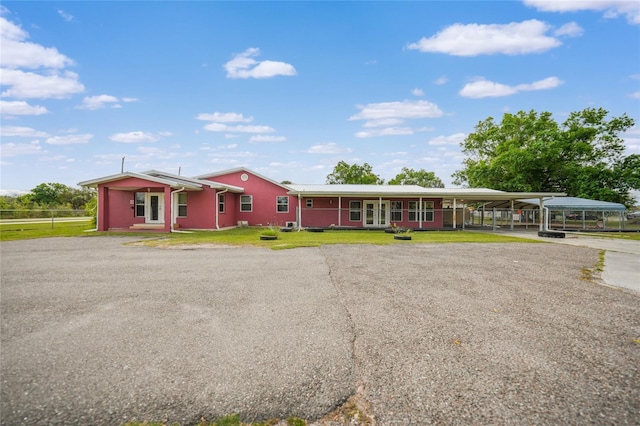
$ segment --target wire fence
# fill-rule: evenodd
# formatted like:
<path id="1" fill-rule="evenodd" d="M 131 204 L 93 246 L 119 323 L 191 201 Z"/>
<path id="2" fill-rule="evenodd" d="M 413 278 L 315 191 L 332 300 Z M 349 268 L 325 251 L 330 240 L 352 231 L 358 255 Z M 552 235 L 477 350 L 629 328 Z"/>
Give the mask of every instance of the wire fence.
<path id="1" fill-rule="evenodd" d="M 11 224 L 27 224 L 50 223 L 52 228 L 58 223 L 91 221 L 93 217 L 87 216 L 86 210 L 72 209 L 0 209 L 0 224 L 6 225 Z"/>

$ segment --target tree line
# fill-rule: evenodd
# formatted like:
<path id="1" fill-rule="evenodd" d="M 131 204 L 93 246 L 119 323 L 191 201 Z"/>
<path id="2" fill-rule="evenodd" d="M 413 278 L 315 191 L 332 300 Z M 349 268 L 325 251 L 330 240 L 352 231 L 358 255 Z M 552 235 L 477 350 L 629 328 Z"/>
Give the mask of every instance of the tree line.
<path id="1" fill-rule="evenodd" d="M 0 196 L 0 210 L 25 210 L 44 209 L 75 210 L 84 209 L 95 200 L 95 191 L 87 188 L 73 188 L 60 183 L 41 183 L 31 190 L 26 194 L 15 196 Z"/>
<path id="2" fill-rule="evenodd" d="M 557 123 L 549 112 L 521 111 L 515 114 L 506 113 L 499 123 L 491 117 L 479 122 L 461 144 L 462 151 L 466 156 L 462 168 L 453 174 L 454 184 L 471 188 L 487 188 L 511 192 L 563 192 L 570 196 L 620 203 L 630 207 L 637 203 L 630 191 L 640 189 L 640 154 L 625 155 L 625 142 L 621 135 L 635 125 L 634 120 L 625 114 L 619 117 L 608 118 L 608 111 L 601 108 L 588 108 L 582 111 L 574 112 L 561 124 Z M 326 179 L 327 184 L 383 184 L 384 180 L 374 173 L 371 166 L 366 163 L 361 166 L 340 161 Z M 414 184 L 426 187 L 444 187 L 441 180 L 432 172 L 405 168 L 387 184 Z"/>

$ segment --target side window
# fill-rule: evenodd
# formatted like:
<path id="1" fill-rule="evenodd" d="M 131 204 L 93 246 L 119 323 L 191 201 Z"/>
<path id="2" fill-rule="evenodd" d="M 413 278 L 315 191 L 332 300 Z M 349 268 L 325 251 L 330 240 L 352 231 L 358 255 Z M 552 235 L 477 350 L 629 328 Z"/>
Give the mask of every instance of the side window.
<path id="1" fill-rule="evenodd" d="M 178 193 L 178 217 L 186 217 L 187 215 L 187 193 L 185 192 L 180 192 L 182 193 Z"/>
<path id="2" fill-rule="evenodd" d="M 281 212 L 286 213 L 289 211 L 289 197 L 287 196 L 277 196 L 277 212 Z"/>
<path id="3" fill-rule="evenodd" d="M 309 208 L 313 208 L 313 199 L 307 198 L 306 201 L 306 207 Z"/>
<path id="4" fill-rule="evenodd" d="M 225 211 L 225 194 L 218 194 L 218 210 L 220 213 L 224 213 Z"/>
<path id="5" fill-rule="evenodd" d="M 352 221 L 358 222 L 362 221 L 362 209 L 361 211 L 362 206 L 361 201 L 350 201 L 349 208 L 349 220 Z"/>
<path id="6" fill-rule="evenodd" d="M 136 193 L 135 194 L 135 216 L 138 217 L 144 217 L 145 215 L 145 193 L 138 192 Z"/>
<path id="7" fill-rule="evenodd" d="M 253 208 L 252 207 L 252 196 L 250 195 L 241 195 L 240 198 L 240 211 L 247 212 L 252 212 Z"/>

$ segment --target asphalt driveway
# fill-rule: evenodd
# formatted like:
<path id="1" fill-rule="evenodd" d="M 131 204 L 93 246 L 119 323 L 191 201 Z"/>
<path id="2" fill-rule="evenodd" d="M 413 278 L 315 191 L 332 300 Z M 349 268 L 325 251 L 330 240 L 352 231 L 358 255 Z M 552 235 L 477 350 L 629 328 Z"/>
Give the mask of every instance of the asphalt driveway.
<path id="1" fill-rule="evenodd" d="M 588 281 L 586 271 L 598 261 L 598 250 L 551 244 L 460 244 L 388 246 L 330 246 L 280 251 L 243 247 L 172 250 L 123 245 L 127 238 L 65 238 L 2 243 L 1 249 L 0 328 L 0 424 L 119 424 L 129 420 L 162 420 L 187 424 L 236 412 L 249 421 L 294 415 L 315 420 L 338 406 L 357 391 L 379 424 L 475 423 L 563 423 L 636 424 L 640 408 L 640 297 L 637 292 L 600 285 L 598 277 Z"/>

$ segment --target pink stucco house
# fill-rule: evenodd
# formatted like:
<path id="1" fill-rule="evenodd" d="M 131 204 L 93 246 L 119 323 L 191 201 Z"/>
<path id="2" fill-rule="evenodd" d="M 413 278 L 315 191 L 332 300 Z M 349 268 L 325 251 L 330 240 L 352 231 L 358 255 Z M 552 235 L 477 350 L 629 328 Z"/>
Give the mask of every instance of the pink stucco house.
<path id="1" fill-rule="evenodd" d="M 268 225 L 302 227 L 385 228 L 394 225 L 415 229 L 438 229 L 457 226 L 460 222 L 459 207 L 472 200 L 513 200 L 517 198 L 539 198 L 543 203 L 543 197 L 561 194 L 531 193 L 509 193 L 486 189 L 460 189 L 426 188 L 414 185 L 314 185 L 282 184 L 245 168 L 237 168 L 190 178 L 154 170 L 141 173 L 127 172 L 81 182 L 81 186 L 97 188 L 98 197 L 97 231 L 122 230 L 153 230 L 167 232 L 177 229 L 218 229 L 240 225 L 253 226 Z"/>

